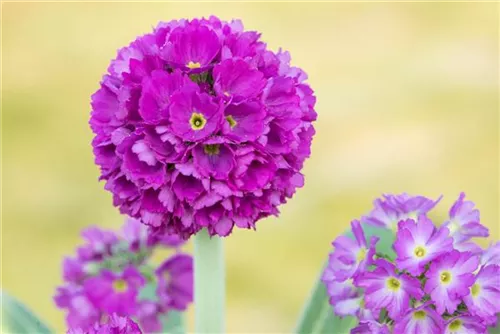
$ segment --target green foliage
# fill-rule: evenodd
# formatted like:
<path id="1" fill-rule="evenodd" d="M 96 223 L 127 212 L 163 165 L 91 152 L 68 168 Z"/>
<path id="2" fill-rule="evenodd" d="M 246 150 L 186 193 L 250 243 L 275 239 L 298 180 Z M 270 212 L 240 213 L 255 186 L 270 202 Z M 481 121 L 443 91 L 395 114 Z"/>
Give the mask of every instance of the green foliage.
<path id="1" fill-rule="evenodd" d="M 352 317 L 346 317 L 342 318 L 335 315 L 332 307 L 329 303 L 329 297 L 325 287 L 321 280 L 322 269 L 318 278 L 316 284 L 304 309 L 300 320 L 295 332 L 297 334 L 310 334 L 331 333 L 340 334 L 349 333 L 351 328 L 356 325 L 356 318 Z M 377 244 L 377 253 L 381 254 L 385 258 L 394 260 L 395 254 L 391 247 L 394 240 L 394 234 L 389 230 L 366 225 L 363 226 L 367 240 L 372 236 L 376 236 L 380 238 Z M 345 235 L 349 237 L 354 238 L 352 231 L 350 229 Z"/>
<path id="2" fill-rule="evenodd" d="M 0 330 L 3 333 L 27 334 L 31 334 L 35 333 L 40 334 L 48 334 L 52 332 L 33 312 L 13 297 L 8 294 L 4 291 L 0 291 L 1 308 L 2 316 L 2 322 Z"/>

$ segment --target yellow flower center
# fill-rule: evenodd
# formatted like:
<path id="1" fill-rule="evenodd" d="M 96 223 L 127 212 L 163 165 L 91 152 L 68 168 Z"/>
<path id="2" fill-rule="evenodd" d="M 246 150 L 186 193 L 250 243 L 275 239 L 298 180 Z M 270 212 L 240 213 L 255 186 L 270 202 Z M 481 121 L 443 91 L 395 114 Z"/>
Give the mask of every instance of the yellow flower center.
<path id="1" fill-rule="evenodd" d="M 128 285 L 126 281 L 122 279 L 117 279 L 113 281 L 112 286 L 114 291 L 119 293 L 122 292 L 126 291 L 128 289 Z"/>
<path id="2" fill-rule="evenodd" d="M 417 221 L 418 217 L 417 212 L 411 212 L 407 214 L 407 218 L 410 219 L 415 220 L 413 221 Z"/>
<path id="3" fill-rule="evenodd" d="M 190 124 L 192 129 L 196 131 L 203 129 L 206 124 L 206 119 L 203 114 L 199 113 L 193 112 L 191 117 L 190 120 Z"/>
<path id="4" fill-rule="evenodd" d="M 441 272 L 440 277 L 440 281 L 445 284 L 449 284 L 450 283 L 452 278 L 452 274 L 448 271 L 443 271 L 445 272 Z"/>
<path id="5" fill-rule="evenodd" d="M 426 249 L 423 247 L 421 246 L 419 246 L 415 248 L 414 251 L 415 256 L 421 258 L 425 256 L 426 254 Z"/>
<path id="6" fill-rule="evenodd" d="M 462 321 L 459 319 L 455 319 L 457 320 L 452 321 L 449 326 L 449 329 L 453 331 L 459 330 L 462 326 Z"/>
<path id="7" fill-rule="evenodd" d="M 422 310 L 420 310 L 413 313 L 413 318 L 417 320 L 421 320 L 426 318 L 426 312 Z"/>
<path id="8" fill-rule="evenodd" d="M 476 283 L 473 285 L 472 285 L 471 289 L 471 293 L 473 297 L 475 297 L 479 294 L 481 289 L 480 287 L 481 286 Z"/>
<path id="9" fill-rule="evenodd" d="M 367 249 L 363 247 L 364 248 L 362 248 L 358 251 L 357 258 L 357 262 L 360 262 L 365 259 L 367 251 Z"/>
<path id="10" fill-rule="evenodd" d="M 360 304 L 360 308 L 365 308 L 365 300 L 363 299 L 361 299 Z"/>
<path id="11" fill-rule="evenodd" d="M 458 229 L 459 231 L 459 227 L 460 227 L 455 220 L 452 220 L 448 226 L 447 227 L 449 230 L 450 235 L 453 235 Z"/>
<path id="12" fill-rule="evenodd" d="M 227 117 L 226 115 L 226 120 L 227 120 L 231 128 L 233 128 L 237 125 L 237 121 L 230 115 L 228 115 Z"/>
<path id="13" fill-rule="evenodd" d="M 208 145 L 204 145 L 204 152 L 208 155 L 215 155 L 219 154 L 220 151 L 219 146 L 218 144 L 206 144 Z"/>
<path id="14" fill-rule="evenodd" d="M 388 289 L 393 291 L 397 291 L 399 290 L 401 286 L 401 282 L 397 279 L 393 277 L 392 277 L 388 279 L 386 283 Z"/>
<path id="15" fill-rule="evenodd" d="M 190 69 L 196 69 L 201 67 L 201 64 L 198 62 L 194 62 L 190 61 L 186 66 Z"/>

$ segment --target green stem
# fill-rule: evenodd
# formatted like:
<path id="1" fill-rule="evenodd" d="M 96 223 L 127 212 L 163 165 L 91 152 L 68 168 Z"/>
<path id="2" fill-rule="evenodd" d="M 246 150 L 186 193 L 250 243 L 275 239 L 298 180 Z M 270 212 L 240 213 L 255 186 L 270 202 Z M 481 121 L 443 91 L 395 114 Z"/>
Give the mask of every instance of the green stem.
<path id="1" fill-rule="evenodd" d="M 200 334 L 215 334 L 224 333 L 225 315 L 224 317 L 225 299 L 225 275 L 224 262 L 223 239 L 216 236 L 211 238 L 205 228 L 195 235 L 194 240 L 194 295 L 195 317 L 195 333 Z"/>

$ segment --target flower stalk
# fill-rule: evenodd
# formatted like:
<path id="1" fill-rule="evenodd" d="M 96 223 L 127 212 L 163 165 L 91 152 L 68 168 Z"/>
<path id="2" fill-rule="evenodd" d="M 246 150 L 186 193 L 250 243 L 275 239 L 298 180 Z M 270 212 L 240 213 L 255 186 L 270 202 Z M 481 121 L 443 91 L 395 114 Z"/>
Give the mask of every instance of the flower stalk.
<path id="1" fill-rule="evenodd" d="M 195 235 L 194 240 L 194 278 L 195 322 L 195 333 L 224 333 L 225 329 L 225 273 L 224 258 L 223 239 L 217 236 L 210 237 L 205 228 Z"/>

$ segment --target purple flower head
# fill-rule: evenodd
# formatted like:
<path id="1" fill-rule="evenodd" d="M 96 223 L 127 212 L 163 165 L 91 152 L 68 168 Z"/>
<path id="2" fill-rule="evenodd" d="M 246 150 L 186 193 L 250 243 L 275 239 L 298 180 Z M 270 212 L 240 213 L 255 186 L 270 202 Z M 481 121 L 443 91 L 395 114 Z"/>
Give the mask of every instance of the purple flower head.
<path id="1" fill-rule="evenodd" d="M 383 259 L 375 260 L 376 269 L 371 272 L 364 272 L 354 279 L 354 284 L 358 287 L 365 288 L 365 306 L 376 314 L 383 308 L 387 308 L 389 316 L 393 319 L 398 318 L 408 310 L 410 306 L 410 296 L 419 300 L 424 296 L 423 292 L 420 287 L 420 283 L 417 279 L 405 274 L 397 274 L 395 265 Z"/>
<path id="2" fill-rule="evenodd" d="M 140 287 L 144 285 L 145 281 L 141 274 L 133 267 L 128 267 L 120 276 L 108 270 L 103 270 L 100 275 L 88 279 L 84 285 L 85 292 L 89 300 L 97 307 L 108 313 L 116 313 L 120 315 L 130 315 L 136 312 L 137 304 L 137 297 Z"/>
<path id="3" fill-rule="evenodd" d="M 456 202 L 454 203 L 449 212 L 450 220 L 447 221 L 442 225 L 447 227 L 454 238 L 458 243 L 469 239 L 473 237 L 487 237 L 489 233 L 488 229 L 480 223 L 480 214 L 478 209 L 474 208 L 475 204 L 471 201 L 465 201 L 465 193 L 462 192 Z"/>
<path id="4" fill-rule="evenodd" d="M 205 227 L 211 235 L 228 236 L 234 227 L 254 229 L 257 221 L 268 216 L 279 214 L 278 206 L 287 202 L 305 182 L 301 171 L 311 152 L 311 144 L 315 131 L 312 125 L 317 116 L 314 107 L 316 100 L 312 89 L 305 82 L 307 75 L 300 69 L 290 65 L 290 53 L 269 51 L 257 32 L 244 31 L 240 21 L 223 22 L 214 16 L 207 19 L 183 20 L 159 23 L 153 32 L 140 37 L 118 52 L 102 79 L 100 87 L 92 96 L 90 126 L 95 135 L 92 144 L 96 163 L 101 169 L 100 179 L 105 181 L 105 189 L 113 193 L 113 203 L 122 212 L 148 225 L 154 234 L 177 235 L 185 240 Z"/>
<path id="5" fill-rule="evenodd" d="M 360 321 L 360 323 L 355 328 L 351 329 L 350 333 L 353 334 L 391 334 L 390 328 L 386 326 L 388 325 L 378 323 L 377 321 Z"/>
<path id="6" fill-rule="evenodd" d="M 444 334 L 486 334 L 487 332 L 486 326 L 482 323 L 482 319 L 478 317 L 472 316 L 466 314 L 460 316 L 449 319 L 446 325 L 445 329 Z"/>
<path id="7" fill-rule="evenodd" d="M 335 248 L 334 252 L 330 254 L 330 259 L 327 267 L 323 275 L 323 281 L 326 283 L 330 281 L 344 281 L 364 271 L 371 262 L 376 251 L 375 246 L 378 240 L 378 237 L 372 237 L 368 246 L 365 235 L 359 221 L 355 220 L 351 222 L 352 229 L 355 239 L 344 236 L 340 236 L 335 239 L 332 244 Z"/>
<path id="8" fill-rule="evenodd" d="M 362 218 L 362 221 L 374 225 L 374 226 L 385 227 L 396 231 L 399 221 L 410 219 L 416 220 L 421 215 L 427 214 L 441 199 L 441 197 L 434 201 L 423 196 L 412 196 L 405 193 L 398 195 L 390 195 L 392 194 L 383 195 L 383 198 L 374 200 L 374 208 L 369 215 Z"/>
<path id="9" fill-rule="evenodd" d="M 442 334 L 444 331 L 444 325 L 443 320 L 440 315 L 426 304 L 424 304 L 417 308 L 408 310 L 406 314 L 399 318 L 397 318 L 394 327 L 394 333 L 416 334 L 420 334 L 424 333 L 429 334 Z"/>
<path id="10" fill-rule="evenodd" d="M 158 278 L 158 294 L 163 305 L 180 310 L 185 310 L 189 303 L 193 302 L 193 262 L 192 257 L 184 254 L 177 254 L 166 261 L 155 271 Z"/>
<path id="11" fill-rule="evenodd" d="M 500 241 L 495 242 L 497 243 L 493 243 L 482 253 L 480 262 L 482 266 L 484 266 L 492 264 L 500 266 Z"/>
<path id="12" fill-rule="evenodd" d="M 397 255 L 396 261 L 397 267 L 401 270 L 406 270 L 414 276 L 420 275 L 424 270 L 424 266 L 441 255 L 453 250 L 453 239 L 448 236 L 448 229 L 444 227 L 437 229 L 432 222 L 425 216 L 421 215 L 417 222 L 411 219 L 399 222 L 396 240 L 393 247 Z"/>
<path id="13" fill-rule="evenodd" d="M 472 315 L 475 315 L 483 319 L 486 324 L 490 324 L 496 321 L 496 314 L 500 312 L 500 303 L 498 302 L 500 299 L 500 266 L 496 265 L 487 265 L 489 266 L 482 267 L 476 276 L 474 282 L 470 288 L 470 293 L 464 297 L 464 301 Z"/>
<path id="14" fill-rule="evenodd" d="M 137 324 L 131 319 L 127 317 L 121 317 L 115 314 L 113 314 L 108 317 L 107 323 L 96 323 L 91 326 L 84 329 L 82 328 L 72 328 L 68 330 L 67 334 L 111 334 L 109 333 L 118 334 L 142 334 L 142 332 Z"/>
<path id="15" fill-rule="evenodd" d="M 450 315 L 454 313 L 457 307 L 462 302 L 461 298 L 469 293 L 469 289 L 474 282 L 474 272 L 477 268 L 480 259 L 470 253 L 461 253 L 457 251 L 452 251 L 441 256 L 433 261 L 430 265 L 429 269 L 425 274 L 427 278 L 424 290 L 426 294 L 430 294 L 431 298 L 435 304 L 437 313 L 443 314 L 446 310 Z"/>

